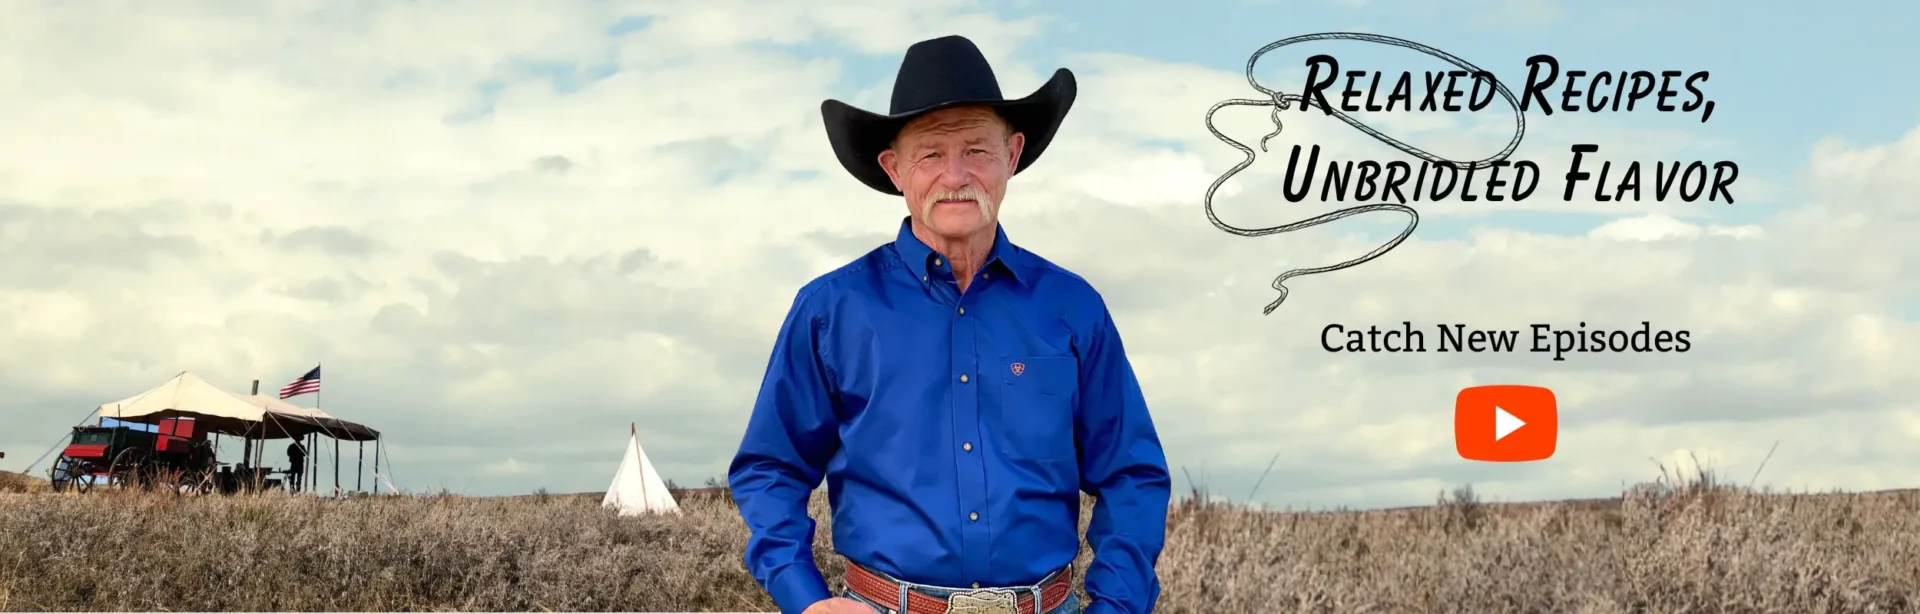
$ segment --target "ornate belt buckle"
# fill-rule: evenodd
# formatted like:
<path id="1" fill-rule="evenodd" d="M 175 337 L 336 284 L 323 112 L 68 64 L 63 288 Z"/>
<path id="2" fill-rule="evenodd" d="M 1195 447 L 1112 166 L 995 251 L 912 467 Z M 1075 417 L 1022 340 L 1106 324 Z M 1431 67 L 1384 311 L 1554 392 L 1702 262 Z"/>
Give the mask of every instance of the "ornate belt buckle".
<path id="1" fill-rule="evenodd" d="M 998 588 L 991 588 L 952 593 L 948 598 L 946 614 L 1019 614 L 1016 593 L 1010 589 Z"/>

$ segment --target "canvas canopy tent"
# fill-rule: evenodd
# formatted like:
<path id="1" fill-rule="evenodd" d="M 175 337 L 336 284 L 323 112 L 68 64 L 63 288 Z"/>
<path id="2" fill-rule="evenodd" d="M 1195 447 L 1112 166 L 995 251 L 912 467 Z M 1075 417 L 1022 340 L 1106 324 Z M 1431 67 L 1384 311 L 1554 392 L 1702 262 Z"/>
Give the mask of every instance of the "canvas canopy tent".
<path id="1" fill-rule="evenodd" d="M 215 386 L 192 372 L 184 372 L 154 388 L 123 400 L 101 405 L 98 409 L 98 416 L 124 422 L 156 424 L 163 418 L 178 416 L 193 417 L 205 432 L 255 439 L 276 439 L 299 438 L 316 433 L 347 441 L 367 441 L 379 439 L 379 433 L 369 427 L 333 417 L 317 409 L 301 407 L 266 395 L 239 395 Z"/>
<path id="2" fill-rule="evenodd" d="M 614 507 L 621 516 L 632 516 L 647 513 L 680 513 L 677 503 L 640 445 L 637 436 L 637 425 L 630 425 L 631 432 L 628 445 L 609 490 L 603 500 L 603 507 Z"/>
<path id="3" fill-rule="evenodd" d="M 300 437 L 315 433 L 324 434 L 335 439 L 347 441 L 372 441 L 380 438 L 379 432 L 366 426 L 334 417 L 318 409 L 303 407 L 266 395 L 248 395 L 241 398 L 252 404 L 260 406 L 268 416 L 271 425 L 263 429 L 278 438 L 287 436 Z"/>
<path id="4" fill-rule="evenodd" d="M 101 405 L 97 409 L 98 416 L 124 422 L 156 424 L 163 418 L 177 416 L 192 416 L 202 431 L 240 437 L 265 420 L 264 409 L 210 383 L 190 372 L 183 372 L 165 383 L 126 399 Z"/>

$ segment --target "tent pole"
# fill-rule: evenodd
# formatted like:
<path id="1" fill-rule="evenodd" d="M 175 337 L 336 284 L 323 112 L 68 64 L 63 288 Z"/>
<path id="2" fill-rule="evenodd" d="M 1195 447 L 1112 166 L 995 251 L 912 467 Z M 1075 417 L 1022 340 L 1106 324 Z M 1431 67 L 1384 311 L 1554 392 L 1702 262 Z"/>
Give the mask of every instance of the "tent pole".
<path id="1" fill-rule="evenodd" d="M 249 467 L 249 475 L 241 476 L 249 482 L 250 486 L 249 490 L 256 492 L 260 486 L 257 479 L 257 464 L 254 460 L 257 449 L 254 444 L 252 430 L 248 429 L 244 438 L 245 444 L 243 451 L 243 463 Z M 251 394 L 258 395 L 260 380 L 252 380 Z M 264 428 L 265 424 L 264 420 L 260 423 L 262 440 L 259 447 L 264 447 Z"/>
<path id="2" fill-rule="evenodd" d="M 258 458 L 265 441 L 265 421 L 260 423 L 259 443 L 250 446 L 246 460 L 249 470 L 248 481 L 251 491 L 257 494 L 262 485 L 258 468 Z"/>
<path id="3" fill-rule="evenodd" d="M 270 434 L 267 429 L 268 422 L 274 419 L 271 414 L 266 414 L 261 424 L 260 445 L 255 447 L 255 460 L 253 464 L 254 482 L 256 490 L 263 489 L 265 485 L 265 474 L 260 470 L 264 464 L 264 455 L 265 443 L 269 438 Z M 281 435 L 287 435 L 283 426 Z"/>
<path id="4" fill-rule="evenodd" d="M 251 429 L 245 429 L 241 436 L 243 440 L 243 447 L 240 457 L 240 464 L 244 466 L 249 464 L 252 456 L 253 442 Z M 250 480 L 249 475 L 236 475 L 236 480 Z"/>
<path id="5" fill-rule="evenodd" d="M 356 485 L 354 492 L 358 495 L 362 490 L 362 479 L 364 475 L 365 451 L 364 440 L 357 441 L 358 457 L 356 467 Z"/>
<path id="6" fill-rule="evenodd" d="M 335 438 L 334 452 L 333 456 L 334 474 L 334 493 L 336 497 L 340 495 L 340 440 Z"/>
<path id="7" fill-rule="evenodd" d="M 380 477 L 380 463 L 381 455 L 380 453 L 381 439 L 379 438 L 374 439 L 375 445 L 373 468 L 373 473 L 375 478 L 374 491 L 377 494 Z"/>

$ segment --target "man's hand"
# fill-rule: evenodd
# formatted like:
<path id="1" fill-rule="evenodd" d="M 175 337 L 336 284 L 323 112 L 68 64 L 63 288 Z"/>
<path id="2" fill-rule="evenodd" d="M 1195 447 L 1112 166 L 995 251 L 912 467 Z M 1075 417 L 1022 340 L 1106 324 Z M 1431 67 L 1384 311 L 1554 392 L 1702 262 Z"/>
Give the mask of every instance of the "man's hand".
<path id="1" fill-rule="evenodd" d="M 842 597 L 834 597 L 813 603 L 804 610 L 802 614 L 875 614 L 878 610 L 870 605 L 853 599 Z"/>

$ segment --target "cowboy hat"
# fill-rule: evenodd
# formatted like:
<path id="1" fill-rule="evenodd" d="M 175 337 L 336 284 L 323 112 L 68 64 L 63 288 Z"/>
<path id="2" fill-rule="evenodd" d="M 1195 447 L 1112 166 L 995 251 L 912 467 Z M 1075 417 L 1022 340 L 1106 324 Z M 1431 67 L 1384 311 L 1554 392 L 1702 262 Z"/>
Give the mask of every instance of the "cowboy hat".
<path id="1" fill-rule="evenodd" d="M 985 106 L 994 109 L 1014 130 L 1025 135 L 1025 147 L 1014 172 L 1024 171 L 1044 152 L 1075 99 L 1077 89 L 1073 74 L 1065 68 L 1058 69 L 1046 83 L 1025 98 L 1004 99 L 993 71 L 978 48 L 969 39 L 956 35 L 921 41 L 908 48 L 895 81 L 889 113 L 884 115 L 859 109 L 838 100 L 825 100 L 821 107 L 828 137 L 839 162 L 857 179 L 876 190 L 891 195 L 901 195 L 877 159 L 909 121 L 933 111 L 961 106 Z"/>

